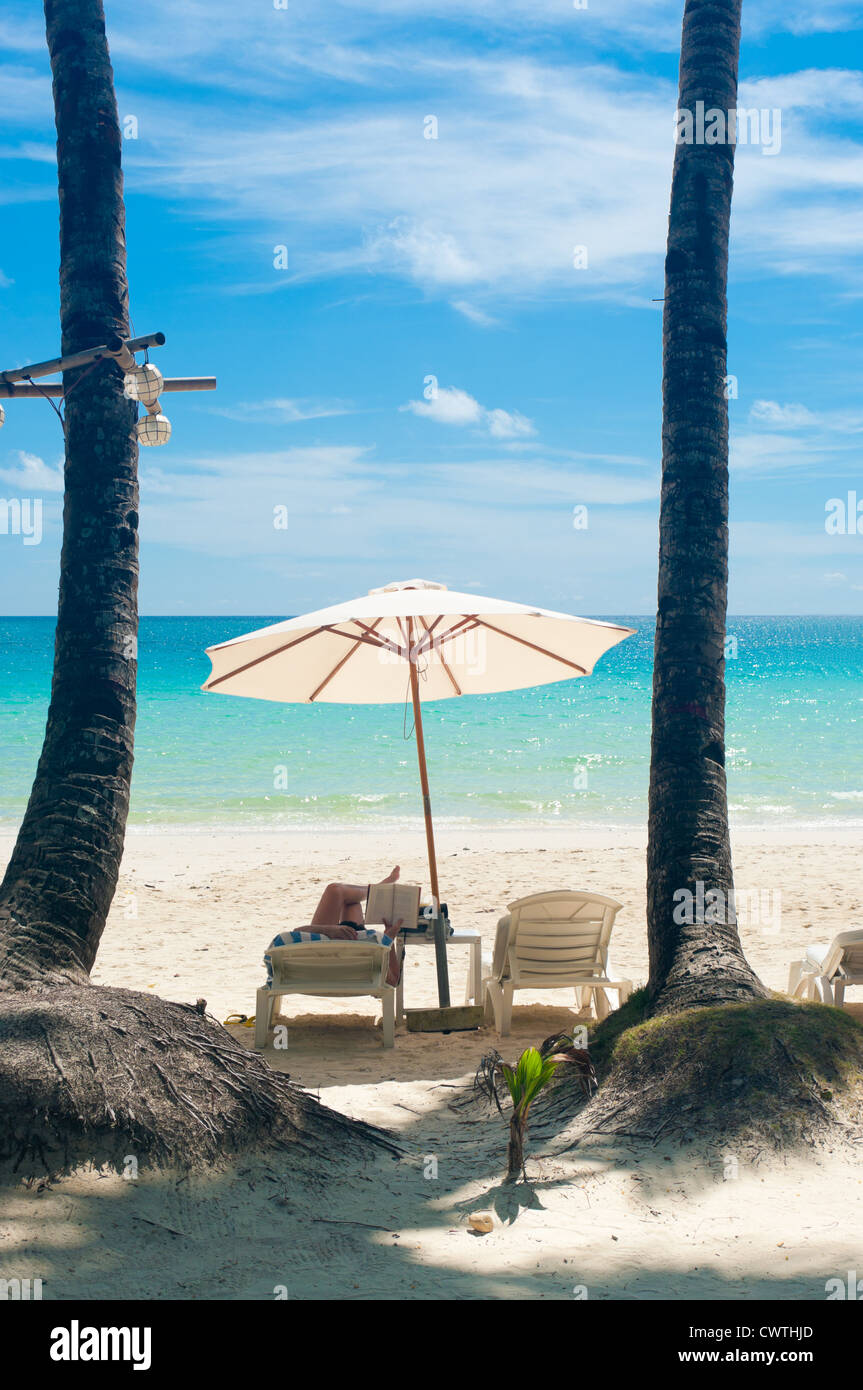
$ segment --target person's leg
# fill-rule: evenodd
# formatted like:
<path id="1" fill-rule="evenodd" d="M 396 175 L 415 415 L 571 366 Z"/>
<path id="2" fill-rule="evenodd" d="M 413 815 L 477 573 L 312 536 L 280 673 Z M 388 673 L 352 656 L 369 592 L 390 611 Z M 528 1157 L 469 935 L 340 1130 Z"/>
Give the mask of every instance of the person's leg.
<path id="1" fill-rule="evenodd" d="M 345 916 L 344 920 L 350 920 L 358 926 L 364 925 L 364 907 L 367 901 L 367 895 L 371 885 L 368 885 L 361 899 L 357 902 L 350 901 L 346 905 Z M 386 883 L 395 882 L 398 878 L 401 870 L 397 864 L 388 876 L 381 882 Z"/>
<path id="2" fill-rule="evenodd" d="M 313 916 L 311 926 L 336 925 L 344 921 L 349 921 L 360 927 L 364 924 L 363 909 L 367 899 L 369 884 L 360 885 L 341 883 L 331 883 L 325 889 Z M 400 871 L 399 866 L 395 867 L 383 882 L 394 882 L 398 879 Z"/>
<path id="3" fill-rule="evenodd" d="M 358 928 L 364 926 L 364 908 L 366 900 L 366 892 L 364 891 L 361 899 L 355 901 L 351 899 L 346 900 L 343 907 L 341 921 L 351 922 Z"/>
<path id="4" fill-rule="evenodd" d="M 384 921 L 384 927 L 387 935 L 393 940 L 388 963 L 387 983 L 396 988 L 400 982 L 402 973 L 405 944 L 404 937 L 399 943 L 398 934 L 403 924 L 403 919 L 399 918 L 394 924 Z"/>
<path id="5" fill-rule="evenodd" d="M 369 885 L 353 885 L 341 883 L 330 883 L 324 890 L 312 919 L 311 926 L 328 925 L 336 925 L 344 921 L 349 920 L 357 925 L 363 925 L 363 906 L 366 900 Z"/>
<path id="6" fill-rule="evenodd" d="M 388 962 L 387 983 L 395 988 L 399 985 L 401 979 L 404 950 L 404 941 L 399 942 L 395 942 L 391 948 Z"/>

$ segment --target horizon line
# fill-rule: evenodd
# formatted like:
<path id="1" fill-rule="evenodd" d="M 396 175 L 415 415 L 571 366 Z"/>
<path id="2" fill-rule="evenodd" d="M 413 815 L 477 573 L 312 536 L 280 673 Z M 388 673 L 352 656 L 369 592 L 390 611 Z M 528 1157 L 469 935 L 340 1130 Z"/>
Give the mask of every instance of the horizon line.
<path id="1" fill-rule="evenodd" d="M 251 611 L 233 614 L 196 612 L 182 613 L 138 613 L 139 619 L 155 618 L 166 619 L 221 619 L 270 618 L 274 621 L 285 621 L 301 615 L 288 613 L 269 614 Z M 826 612 L 789 613 L 785 612 L 727 613 L 728 618 L 863 618 L 863 611 L 855 613 Z M 606 619 L 611 617 L 656 618 L 656 612 L 635 612 L 622 609 L 605 612 L 584 613 L 583 616 Z M 0 614 L 0 620 L 57 619 L 57 613 L 35 613 L 31 614 Z"/>

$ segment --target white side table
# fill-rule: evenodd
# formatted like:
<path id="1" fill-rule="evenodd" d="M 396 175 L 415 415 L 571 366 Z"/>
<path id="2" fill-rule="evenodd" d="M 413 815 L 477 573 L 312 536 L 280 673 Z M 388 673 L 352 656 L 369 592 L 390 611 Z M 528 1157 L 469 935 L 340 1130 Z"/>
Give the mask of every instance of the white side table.
<path id="1" fill-rule="evenodd" d="M 461 945 L 469 946 L 470 952 L 467 984 L 465 994 L 465 1003 L 482 1004 L 480 996 L 482 980 L 482 937 L 477 929 L 458 929 L 446 937 L 446 946 Z M 408 954 L 416 948 L 434 948 L 434 933 L 430 930 L 424 933 L 410 934 L 407 938 L 401 937 L 402 942 L 406 942 Z M 396 1017 L 398 1022 L 404 1021 L 405 1015 L 403 997 L 404 973 L 397 988 L 396 1005 Z"/>

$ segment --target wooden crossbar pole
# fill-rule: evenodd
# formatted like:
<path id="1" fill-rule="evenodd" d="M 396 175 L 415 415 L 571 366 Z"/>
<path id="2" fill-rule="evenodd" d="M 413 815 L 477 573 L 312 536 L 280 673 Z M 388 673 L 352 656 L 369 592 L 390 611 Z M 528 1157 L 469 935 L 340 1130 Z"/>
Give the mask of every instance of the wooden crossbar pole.
<path id="1" fill-rule="evenodd" d="M 100 346 L 74 354 L 0 372 L 0 383 L 8 383 L 47 376 L 89 364 L 103 358 L 126 359 L 139 350 L 165 344 L 165 335 L 160 332 L 123 341 L 118 335 Z"/>
<path id="2" fill-rule="evenodd" d="M 17 383 L 5 382 L 0 378 L 0 399 L 37 398 L 48 397 L 58 399 L 64 397 L 64 389 L 62 383 L 51 383 L 43 385 L 27 382 Z M 162 389 L 163 393 L 216 390 L 218 380 L 214 377 L 181 377 L 179 378 L 164 378 Z"/>
<path id="3" fill-rule="evenodd" d="M 189 392 L 215 390 L 217 386 L 217 379 L 213 376 L 208 377 L 188 377 L 164 378 L 162 390 L 166 392 Z"/>

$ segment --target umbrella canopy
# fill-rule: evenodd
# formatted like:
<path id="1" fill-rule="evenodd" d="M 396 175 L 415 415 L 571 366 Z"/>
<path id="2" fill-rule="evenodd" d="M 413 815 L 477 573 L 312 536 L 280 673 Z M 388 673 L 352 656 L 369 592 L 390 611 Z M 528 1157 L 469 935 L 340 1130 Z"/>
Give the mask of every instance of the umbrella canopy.
<path id="1" fill-rule="evenodd" d="M 420 681 L 424 700 L 432 700 L 529 687 L 590 674 L 597 660 L 609 649 L 634 632 L 631 628 L 502 600 L 453 591 L 440 584 L 418 579 L 383 586 L 355 599 L 260 629 L 206 649 L 213 668 L 203 690 L 287 702 L 404 703 L 409 689 L 414 710 L 433 899 L 440 904 L 421 714 Z M 449 1002 L 443 927 L 438 917 L 436 926 L 440 1004 Z"/>
<path id="2" fill-rule="evenodd" d="M 413 579 L 371 591 L 368 595 L 260 629 L 206 649 L 214 669 L 202 689 L 287 702 L 386 703 L 405 701 L 408 662 L 419 665 L 424 700 L 523 688 L 590 674 L 599 657 L 634 631 L 630 628 L 512 602 L 448 590 L 444 585 Z"/>

